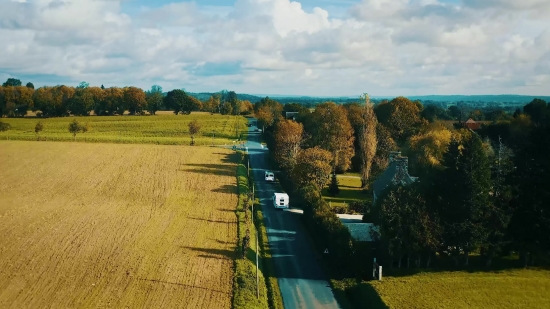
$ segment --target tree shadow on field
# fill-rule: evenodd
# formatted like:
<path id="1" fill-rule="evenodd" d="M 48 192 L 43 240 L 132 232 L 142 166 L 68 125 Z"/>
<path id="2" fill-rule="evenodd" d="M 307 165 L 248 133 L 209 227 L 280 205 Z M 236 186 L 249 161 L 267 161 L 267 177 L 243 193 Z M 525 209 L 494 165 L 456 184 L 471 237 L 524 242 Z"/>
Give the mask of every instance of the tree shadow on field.
<path id="1" fill-rule="evenodd" d="M 233 209 L 234 210 L 230 209 L 223 209 L 219 208 L 215 210 L 218 210 L 216 211 L 225 212 L 229 212 L 233 213 L 236 211 Z"/>
<path id="2" fill-rule="evenodd" d="M 378 293 L 370 284 L 363 282 L 352 288 L 347 290 L 346 293 L 351 300 L 356 304 L 361 304 L 370 309 L 390 309 L 383 301 Z"/>
<path id="3" fill-rule="evenodd" d="M 180 248 L 194 251 L 204 253 L 206 253 L 198 256 L 203 257 L 222 259 L 234 259 L 236 254 L 234 250 L 221 249 L 207 248 L 201 248 L 184 246 L 180 246 Z"/>
<path id="4" fill-rule="evenodd" d="M 213 192 L 222 193 L 233 194 L 237 194 L 237 186 L 235 185 L 225 185 L 221 187 L 216 189 L 212 189 L 211 191 Z"/>
<path id="5" fill-rule="evenodd" d="M 232 224 L 236 224 L 236 222 L 228 221 L 217 220 L 201 218 L 191 217 L 186 217 L 189 219 L 201 221 L 203 221 L 215 223 Z"/>
<path id="6" fill-rule="evenodd" d="M 208 174 L 226 176 L 236 176 L 236 167 L 231 165 L 209 164 L 187 164 L 183 166 L 187 166 L 191 168 L 185 168 L 181 167 L 176 171 L 190 172 L 195 173 Z"/>
<path id="7" fill-rule="evenodd" d="M 153 279 L 141 278 L 137 278 L 137 280 L 158 283 L 174 285 L 190 288 L 199 289 L 226 294 L 231 294 L 226 292 L 218 290 L 202 287 L 195 286 L 182 283 L 170 282 L 161 280 Z"/>

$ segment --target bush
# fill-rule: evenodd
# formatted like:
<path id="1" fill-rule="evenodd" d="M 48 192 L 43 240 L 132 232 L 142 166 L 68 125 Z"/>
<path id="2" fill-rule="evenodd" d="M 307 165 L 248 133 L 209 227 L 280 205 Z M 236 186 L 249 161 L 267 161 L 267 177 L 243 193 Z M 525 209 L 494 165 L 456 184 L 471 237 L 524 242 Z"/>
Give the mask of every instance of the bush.
<path id="1" fill-rule="evenodd" d="M 11 125 L 9 123 L 5 123 L 0 121 L 0 132 L 2 132 L 7 131 L 11 129 Z"/>

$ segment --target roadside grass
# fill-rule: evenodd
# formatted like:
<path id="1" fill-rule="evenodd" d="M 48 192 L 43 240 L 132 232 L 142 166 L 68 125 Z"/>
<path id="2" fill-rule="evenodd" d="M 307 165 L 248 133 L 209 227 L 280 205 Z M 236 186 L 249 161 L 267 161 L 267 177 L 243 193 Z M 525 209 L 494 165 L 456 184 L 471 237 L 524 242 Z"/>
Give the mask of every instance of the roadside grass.
<path id="1" fill-rule="evenodd" d="M 550 308 L 550 271 L 539 269 L 516 269 L 494 272 L 480 272 L 474 273 L 465 271 L 451 272 L 432 272 L 420 273 L 406 277 L 395 277 L 387 276 L 381 281 L 374 281 L 362 282 L 350 290 L 348 294 L 355 303 L 372 309 L 385 308 L 481 308 Z"/>
<path id="2" fill-rule="evenodd" d="M 264 219 L 263 212 L 262 212 L 264 205 L 262 205 L 258 202 L 255 202 L 254 206 L 255 216 L 255 223 L 258 230 L 259 238 L 260 250 L 262 258 L 262 273 L 264 273 L 266 278 L 267 278 L 265 282 L 268 290 L 268 296 L 269 304 L 271 309 L 283 309 L 284 307 L 282 297 L 275 272 L 275 270 L 268 241 L 267 232 Z M 255 183 L 251 172 L 250 183 Z M 279 184 L 277 182 L 278 189 L 281 189 Z"/>
<path id="3" fill-rule="evenodd" d="M 329 195 L 328 185 L 322 190 L 322 194 L 325 201 L 329 203 L 331 207 L 342 207 L 347 208 L 350 202 L 362 200 L 371 200 L 371 196 L 370 191 L 366 191 L 366 192 L 361 189 L 361 180 L 353 175 L 347 174 L 345 175 L 337 175 L 337 177 L 339 184 L 340 193 L 334 197 Z M 346 176 L 353 176 L 351 177 L 344 177 Z"/>
<path id="4" fill-rule="evenodd" d="M 74 117 L 39 118 L 28 117 L 22 118 L 5 118 L 1 121 L 11 124 L 11 130 L 0 133 L 0 140 L 35 140 L 39 139 L 34 130 L 36 123 L 40 120 L 44 125 L 44 129 L 39 135 L 40 140 L 55 141 L 74 141 L 73 135 L 68 132 L 68 126 L 75 118 L 83 124 L 89 124 L 89 132 L 77 134 L 76 141 L 83 142 L 92 142 L 138 144 L 188 145 L 191 141 L 188 126 L 189 121 L 197 120 L 201 125 L 201 131 L 195 136 L 196 145 L 230 145 L 240 137 L 244 139 L 247 135 L 246 118 L 241 116 L 220 115 L 201 112 L 194 112 L 189 115 L 176 115 L 168 113 L 163 113 L 152 116 L 96 116 Z"/>
<path id="5" fill-rule="evenodd" d="M 247 176 L 247 168 L 242 160 L 237 167 L 237 177 L 239 197 L 236 213 L 238 226 L 237 257 L 235 264 L 235 271 L 233 301 L 233 309 L 264 308 L 268 308 L 268 292 L 265 284 L 266 282 L 263 272 L 259 272 L 259 298 L 257 298 L 256 281 L 256 270 L 255 259 L 256 253 L 255 249 L 256 239 L 256 235 L 250 222 L 251 213 L 248 210 L 248 216 L 249 220 L 247 222 L 244 206 L 250 188 Z M 241 259 L 242 253 L 242 241 L 246 234 L 247 226 L 250 230 L 250 244 L 245 256 L 245 259 Z"/>

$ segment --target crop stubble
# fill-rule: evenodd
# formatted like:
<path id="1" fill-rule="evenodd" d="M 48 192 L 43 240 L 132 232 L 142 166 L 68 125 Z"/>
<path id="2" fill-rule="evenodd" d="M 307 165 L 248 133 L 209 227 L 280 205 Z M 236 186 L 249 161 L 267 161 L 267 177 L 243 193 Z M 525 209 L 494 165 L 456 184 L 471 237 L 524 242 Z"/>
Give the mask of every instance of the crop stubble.
<path id="1" fill-rule="evenodd" d="M 27 308 L 49 307 L 56 308 L 88 307 L 103 308 L 139 307 L 162 308 L 182 307 L 189 308 L 229 308 L 231 304 L 234 248 L 236 241 L 236 219 L 233 211 L 236 205 L 234 164 L 228 160 L 231 155 L 229 151 L 215 148 L 144 145 L 123 145 L 0 141 L 0 284 L 0 307 Z"/>

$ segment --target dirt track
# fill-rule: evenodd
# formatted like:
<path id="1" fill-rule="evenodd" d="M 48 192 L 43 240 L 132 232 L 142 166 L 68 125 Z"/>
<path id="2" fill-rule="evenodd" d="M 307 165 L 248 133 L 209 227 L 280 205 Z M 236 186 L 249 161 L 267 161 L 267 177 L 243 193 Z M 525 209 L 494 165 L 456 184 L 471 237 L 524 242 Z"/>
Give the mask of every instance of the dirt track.
<path id="1" fill-rule="evenodd" d="M 235 184 L 235 166 L 229 161 L 230 152 L 215 148 L 142 145 L 124 145 L 5 141 L 0 141 L 0 251 L 0 308 L 73 308 L 77 307 L 110 308 L 230 308 L 236 228 L 234 209 L 236 205 Z"/>

